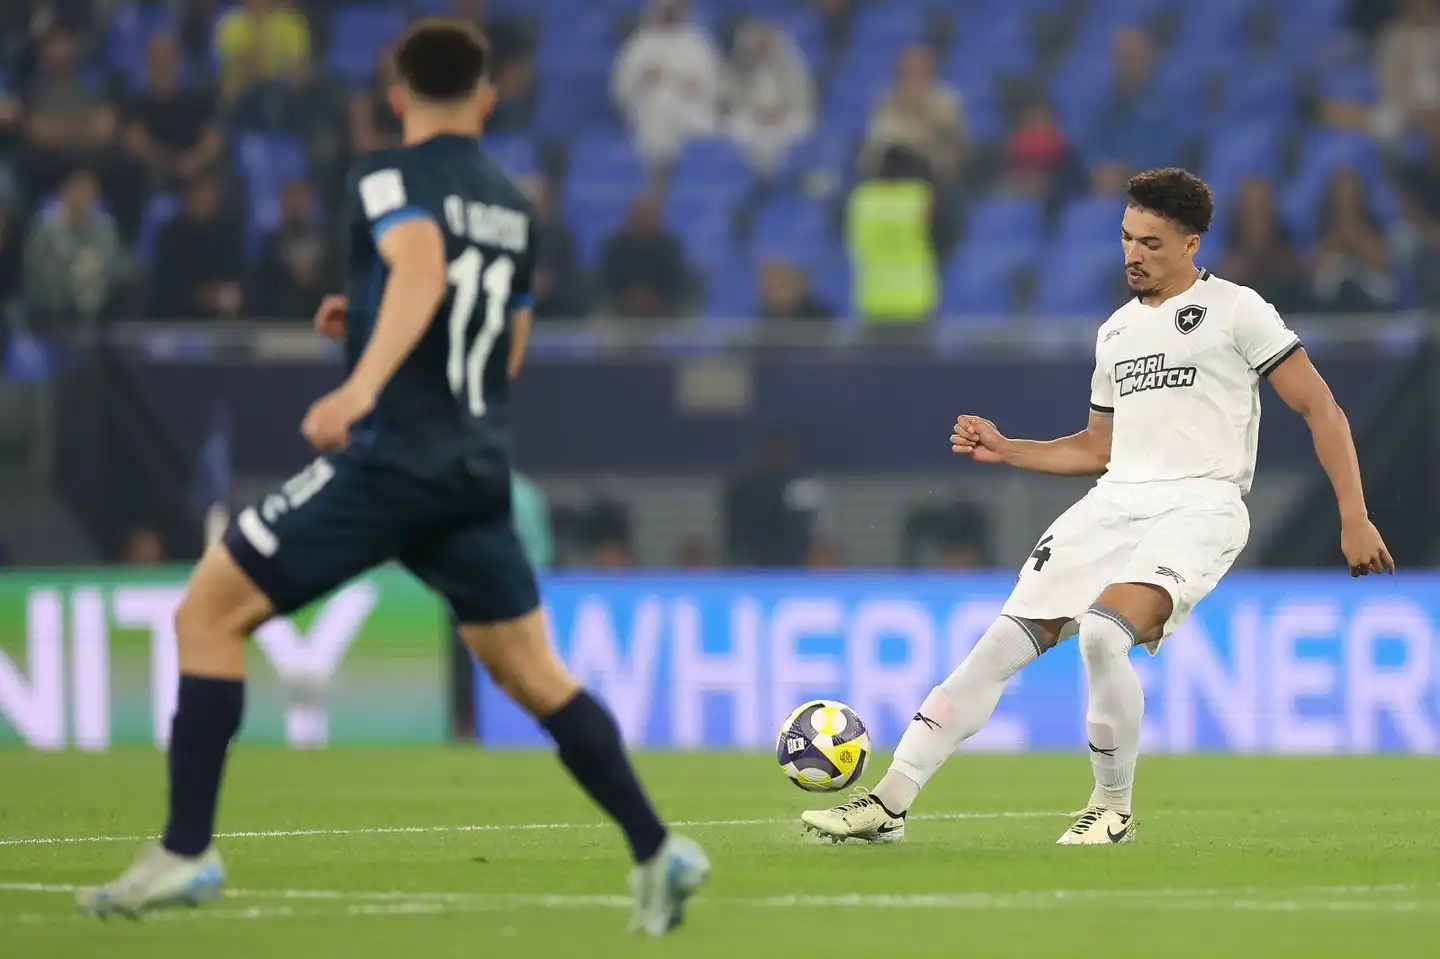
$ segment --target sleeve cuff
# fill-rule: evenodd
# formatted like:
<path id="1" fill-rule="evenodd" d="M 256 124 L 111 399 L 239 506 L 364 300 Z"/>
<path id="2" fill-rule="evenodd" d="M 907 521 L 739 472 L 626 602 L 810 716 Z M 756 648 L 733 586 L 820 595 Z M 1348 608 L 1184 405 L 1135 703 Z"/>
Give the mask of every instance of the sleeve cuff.
<path id="1" fill-rule="evenodd" d="M 372 237 L 377 244 L 387 232 L 400 224 L 414 220 L 423 219 L 434 221 L 434 217 L 428 212 L 421 208 L 414 206 L 406 206 L 388 213 L 376 220 L 372 227 Z"/>
<path id="2" fill-rule="evenodd" d="M 1302 347 L 1301 341 L 1297 339 L 1270 359 L 1258 365 L 1255 370 L 1261 377 L 1267 377 L 1287 359 Z"/>
<path id="3" fill-rule="evenodd" d="M 1092 401 L 1090 404 L 1090 410 L 1095 413 L 1108 416 L 1114 414 L 1114 408 L 1109 406 L 1104 406 L 1097 404 Z"/>
<path id="4" fill-rule="evenodd" d="M 526 293 L 524 294 L 514 294 L 509 298 L 508 305 L 509 311 L 516 311 L 525 310 L 533 308 L 534 302 L 534 294 Z"/>

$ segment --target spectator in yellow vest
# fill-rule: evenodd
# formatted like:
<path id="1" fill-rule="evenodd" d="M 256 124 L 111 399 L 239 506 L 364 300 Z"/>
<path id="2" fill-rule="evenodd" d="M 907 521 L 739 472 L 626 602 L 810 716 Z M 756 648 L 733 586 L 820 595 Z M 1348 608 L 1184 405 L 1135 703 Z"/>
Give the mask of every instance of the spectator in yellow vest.
<path id="1" fill-rule="evenodd" d="M 244 5 L 227 12 L 215 27 L 214 44 L 220 64 L 222 94 L 228 100 L 232 100 L 250 86 L 265 80 L 289 78 L 298 74 L 308 63 L 311 41 L 308 23 L 302 13 L 293 9 L 283 0 L 245 0 Z"/>
<path id="2" fill-rule="evenodd" d="M 938 301 L 938 286 L 934 232 L 936 209 L 934 188 L 929 180 L 925 162 L 904 148 L 892 147 L 884 154 L 878 176 L 856 185 L 849 198 L 846 219 L 847 244 L 852 261 L 856 312 L 871 326 L 917 328 L 931 317 Z"/>

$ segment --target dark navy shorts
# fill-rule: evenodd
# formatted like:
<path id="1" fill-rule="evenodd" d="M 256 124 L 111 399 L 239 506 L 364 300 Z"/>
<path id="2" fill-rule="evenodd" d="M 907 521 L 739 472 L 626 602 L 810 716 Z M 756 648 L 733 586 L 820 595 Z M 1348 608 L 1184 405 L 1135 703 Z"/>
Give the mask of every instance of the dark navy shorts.
<path id="1" fill-rule="evenodd" d="M 423 478 L 348 451 L 321 457 L 235 517 L 223 541 L 236 561 L 282 615 L 294 611 L 374 567 L 395 559 L 446 599 L 461 624 L 486 624 L 514 619 L 533 611 L 540 604 L 534 575 L 511 523 L 509 479 L 479 479 L 460 470 L 452 477 Z"/>

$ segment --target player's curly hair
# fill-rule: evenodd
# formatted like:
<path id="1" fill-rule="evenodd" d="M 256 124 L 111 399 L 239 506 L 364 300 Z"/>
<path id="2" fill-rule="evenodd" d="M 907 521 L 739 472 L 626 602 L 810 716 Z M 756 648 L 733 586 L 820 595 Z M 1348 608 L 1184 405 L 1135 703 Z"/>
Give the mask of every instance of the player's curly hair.
<path id="1" fill-rule="evenodd" d="M 397 41 L 393 61 L 400 79 L 417 94 L 430 100 L 447 101 L 462 99 L 471 94 L 488 73 L 491 55 L 488 39 L 472 22 L 455 18 L 426 18 L 413 23 Z"/>
<path id="2" fill-rule="evenodd" d="M 1212 222 L 1215 206 L 1211 190 L 1201 178 L 1186 170 L 1178 168 L 1159 168 L 1139 173 L 1128 181 L 1126 196 L 1128 204 L 1161 216 L 1173 222 L 1189 233 L 1202 234 L 1208 231 Z"/>

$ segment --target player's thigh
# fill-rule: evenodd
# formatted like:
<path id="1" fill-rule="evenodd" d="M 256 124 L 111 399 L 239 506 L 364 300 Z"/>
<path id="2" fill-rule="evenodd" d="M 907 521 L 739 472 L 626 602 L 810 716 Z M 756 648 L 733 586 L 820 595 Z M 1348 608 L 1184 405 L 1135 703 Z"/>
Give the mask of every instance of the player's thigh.
<path id="1" fill-rule="evenodd" d="M 507 516 L 427 537 L 399 557 L 406 567 L 445 598 L 460 625 L 462 638 L 499 687 L 535 716 L 548 715 L 571 698 L 577 688 L 551 643 L 532 569 Z"/>
<path id="2" fill-rule="evenodd" d="M 344 453 L 321 457 L 237 515 L 226 534 L 224 544 L 237 566 L 280 615 L 295 611 L 356 576 L 392 558 L 406 525 L 407 510 L 412 509 L 413 492 L 387 474 L 370 469 Z"/>
<path id="3" fill-rule="evenodd" d="M 1135 530 L 1126 517 L 1105 509 L 1098 496 L 1092 491 L 1056 519 L 1045 532 L 1021 567 L 1017 581 L 1003 609 L 1006 614 L 1038 622 L 1068 621 L 1082 614 L 1123 566 L 1135 544 Z M 1058 630 L 1056 638 L 1065 638 Z"/>
<path id="4" fill-rule="evenodd" d="M 185 674 L 218 677 L 236 677 L 244 673 L 243 640 L 275 613 L 273 605 L 240 568 L 225 545 L 218 543 L 208 548 L 192 573 L 183 598 L 176 611 L 175 622 L 180 670 Z"/>
<path id="5" fill-rule="evenodd" d="M 1229 570 L 1247 542 L 1250 528 L 1248 513 L 1238 498 L 1233 502 L 1200 502 L 1179 507 L 1156 518 L 1141 537 L 1128 561 L 1114 578 L 1114 583 L 1151 588 L 1146 592 L 1153 597 L 1156 590 L 1163 591 L 1170 602 L 1161 622 L 1159 636 L 1141 637 L 1147 645 L 1174 631 Z"/>

